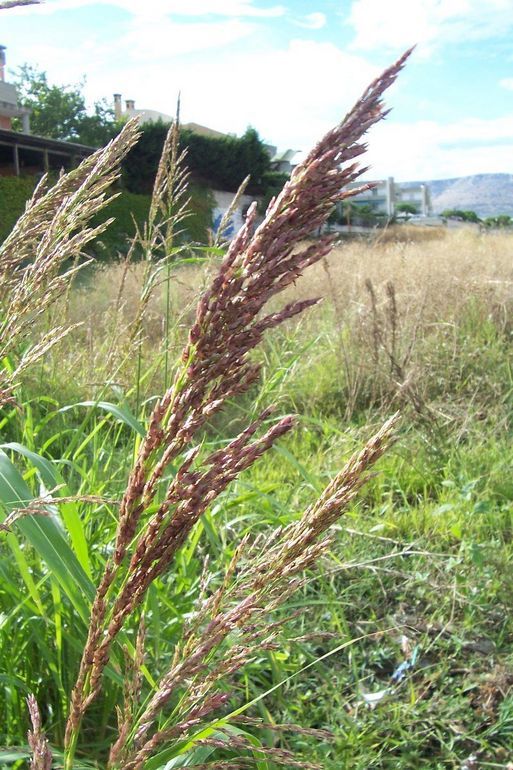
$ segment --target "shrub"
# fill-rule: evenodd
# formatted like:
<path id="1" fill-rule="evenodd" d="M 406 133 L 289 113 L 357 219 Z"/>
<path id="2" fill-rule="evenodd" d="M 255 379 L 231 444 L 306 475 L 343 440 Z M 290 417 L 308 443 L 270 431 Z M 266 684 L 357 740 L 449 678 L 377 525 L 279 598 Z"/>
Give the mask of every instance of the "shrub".
<path id="1" fill-rule="evenodd" d="M 442 212 L 441 217 L 452 218 L 467 222 L 476 223 L 482 222 L 478 215 L 474 211 L 468 210 L 451 209 L 447 209 Z"/>
<path id="2" fill-rule="evenodd" d="M 0 176 L 0 243 L 4 240 L 12 230 L 16 222 L 22 214 L 26 203 L 33 193 L 37 181 L 35 177 L 4 177 Z"/>
<path id="3" fill-rule="evenodd" d="M 126 254 L 137 228 L 141 229 L 147 219 L 151 201 L 151 196 L 120 190 L 116 196 L 111 198 L 104 209 L 94 217 L 92 223 L 95 227 L 101 225 L 109 219 L 113 220 L 103 232 L 91 244 L 89 249 L 97 259 L 104 261 L 114 259 L 119 255 Z M 0 177 L 0 243 L 6 238 L 21 215 L 37 184 L 37 178 L 32 177 Z M 189 187 L 190 205 L 190 215 L 183 223 L 185 239 L 205 244 L 208 240 L 211 225 L 215 200 L 208 188 L 192 183 Z"/>

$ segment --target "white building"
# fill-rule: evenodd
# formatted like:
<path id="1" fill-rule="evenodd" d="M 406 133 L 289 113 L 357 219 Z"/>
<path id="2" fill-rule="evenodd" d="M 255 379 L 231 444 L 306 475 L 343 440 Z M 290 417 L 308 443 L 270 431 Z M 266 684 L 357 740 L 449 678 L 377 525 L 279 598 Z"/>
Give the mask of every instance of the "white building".
<path id="1" fill-rule="evenodd" d="M 19 106 L 16 87 L 12 84 L 5 82 L 5 71 L 6 65 L 5 46 L 0 46 L 0 129 L 12 130 L 12 118 L 20 118 L 22 123 L 22 131 L 27 134 L 30 133 L 30 110 Z"/>
<path id="2" fill-rule="evenodd" d="M 401 185 L 395 182 L 393 176 L 386 179 L 371 181 L 373 187 L 349 199 L 356 204 L 369 206 L 376 214 L 391 217 L 398 213 L 398 206 L 402 203 L 408 203 L 415 207 L 419 216 L 427 216 L 431 215 L 431 204 L 429 188 L 427 184 Z M 353 189 L 361 186 L 364 182 L 355 182 L 348 185 L 348 189 Z"/>
<path id="3" fill-rule="evenodd" d="M 365 205 L 370 207 L 374 213 L 383 215 L 389 217 L 393 216 L 395 209 L 395 187 L 393 177 L 386 178 L 388 179 L 374 181 L 372 189 L 367 190 L 351 198 L 351 202 L 360 205 Z M 348 189 L 354 189 L 362 186 L 363 182 L 353 182 L 348 185 Z"/>
<path id="4" fill-rule="evenodd" d="M 229 240 L 235 235 L 242 226 L 248 209 L 251 204 L 254 200 L 254 196 L 244 194 L 239 198 L 238 205 L 233 212 L 228 222 L 226 222 L 223 234 L 224 239 Z M 216 234 L 223 218 L 232 205 L 234 198 L 234 193 L 216 190 L 212 190 L 215 201 L 213 213 L 213 230 Z"/>
<path id="5" fill-rule="evenodd" d="M 263 144 L 271 159 L 271 167 L 272 171 L 289 174 L 289 176 L 296 164 L 295 159 L 300 151 L 289 149 L 280 152 L 276 146 L 268 144 Z"/>
<path id="6" fill-rule="evenodd" d="M 417 213 L 422 216 L 430 216 L 432 212 L 431 200 L 429 186 L 423 183 L 408 185 L 394 185 L 395 189 L 395 202 L 396 210 L 399 203 L 407 203 L 411 204 L 417 208 Z"/>

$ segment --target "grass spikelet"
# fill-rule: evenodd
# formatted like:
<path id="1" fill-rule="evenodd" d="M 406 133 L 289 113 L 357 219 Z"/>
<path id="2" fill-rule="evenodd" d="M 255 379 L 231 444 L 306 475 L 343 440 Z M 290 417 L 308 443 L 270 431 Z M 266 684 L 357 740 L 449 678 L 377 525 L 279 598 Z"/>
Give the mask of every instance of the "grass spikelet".
<path id="1" fill-rule="evenodd" d="M 30 694 L 27 699 L 27 703 L 31 722 L 31 729 L 28 733 L 28 743 L 32 753 L 30 761 L 30 766 L 31 770 L 51 770 L 53 760 L 51 751 L 41 725 L 41 717 L 38 705 L 34 696 Z"/>

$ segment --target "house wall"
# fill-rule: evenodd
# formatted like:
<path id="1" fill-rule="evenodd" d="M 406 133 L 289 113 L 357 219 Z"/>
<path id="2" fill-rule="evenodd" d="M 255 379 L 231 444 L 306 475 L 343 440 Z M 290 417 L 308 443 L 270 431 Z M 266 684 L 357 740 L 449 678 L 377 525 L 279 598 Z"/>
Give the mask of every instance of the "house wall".
<path id="1" fill-rule="evenodd" d="M 0 81 L 0 101 L 10 105 L 13 107 L 17 107 L 17 93 L 15 85 Z"/>
<path id="2" fill-rule="evenodd" d="M 396 186 L 396 203 L 403 202 L 411 203 L 416 206 L 420 215 L 425 216 L 429 216 L 431 213 L 431 203 L 429 189 L 428 185 L 422 184 L 414 187 L 401 188 L 400 186 Z"/>
<path id="3" fill-rule="evenodd" d="M 0 81 L 0 128 L 8 129 L 12 129 L 12 120 L 13 114 L 17 114 L 17 94 L 15 86 L 6 82 Z"/>
<path id="4" fill-rule="evenodd" d="M 22 131 L 25 133 L 30 133 L 30 109 L 18 107 L 18 99 L 16 87 L 12 84 L 7 83 L 0 80 L 0 129 L 12 129 L 12 117 L 20 118 L 22 122 Z"/>
<path id="5" fill-rule="evenodd" d="M 248 208 L 255 199 L 254 197 L 247 195 L 242 195 L 237 208 L 232 215 L 229 226 L 225 234 L 228 239 L 235 235 L 242 225 Z M 230 192 L 214 190 L 212 192 L 215 199 L 215 205 L 213 213 L 213 218 L 214 232 L 216 232 L 220 224 L 222 218 L 229 208 L 234 198 L 234 194 Z"/>
<path id="6" fill-rule="evenodd" d="M 355 196 L 351 199 L 355 204 L 368 205 L 378 214 L 383 214 L 390 217 L 394 214 L 395 192 L 395 186 L 393 177 L 382 180 L 377 180 L 372 183 L 376 185 L 373 188 Z M 348 186 L 351 189 L 361 186 L 360 182 L 352 183 Z"/>

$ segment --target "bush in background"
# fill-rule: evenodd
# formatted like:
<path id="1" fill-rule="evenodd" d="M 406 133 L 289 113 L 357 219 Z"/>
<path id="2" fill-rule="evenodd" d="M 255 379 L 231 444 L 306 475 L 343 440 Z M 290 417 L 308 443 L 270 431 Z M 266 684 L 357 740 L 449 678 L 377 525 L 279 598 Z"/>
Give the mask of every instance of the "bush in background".
<path id="1" fill-rule="evenodd" d="M 111 201 L 98 218 L 98 223 L 108 218 L 115 218 L 102 236 L 94 242 L 94 251 L 97 258 L 113 259 L 119 254 L 126 254 L 130 241 L 136 233 L 136 228 L 141 231 L 147 219 L 150 206 L 151 198 L 150 194 L 140 194 L 122 190 L 118 196 Z M 194 184 L 189 186 L 188 193 L 190 200 L 190 215 L 183 223 L 183 238 L 196 242 L 206 243 L 208 239 L 208 234 L 212 224 L 213 207 L 215 202 L 212 194 L 208 188 Z"/>
<path id="2" fill-rule="evenodd" d="M 103 234 L 93 242 L 92 247 L 96 257 L 103 260 L 108 260 L 127 252 L 130 240 L 135 235 L 136 227 L 141 228 L 147 219 L 151 198 L 150 194 L 143 194 L 122 190 L 94 220 L 95 226 L 109 218 L 115 218 Z M 34 175 L 25 177 L 0 177 L 0 242 L 5 239 L 24 210 L 26 202 L 31 197 L 38 180 Z M 212 194 L 206 187 L 193 183 L 189 188 L 191 216 L 183 223 L 184 237 L 189 240 L 204 243 L 208 240 L 208 232 L 212 225 L 212 217 L 214 202 Z"/>
<path id="3" fill-rule="evenodd" d="M 2 241 L 8 236 L 24 209 L 26 202 L 32 194 L 37 181 L 35 177 L 0 177 L 0 241 Z"/>

